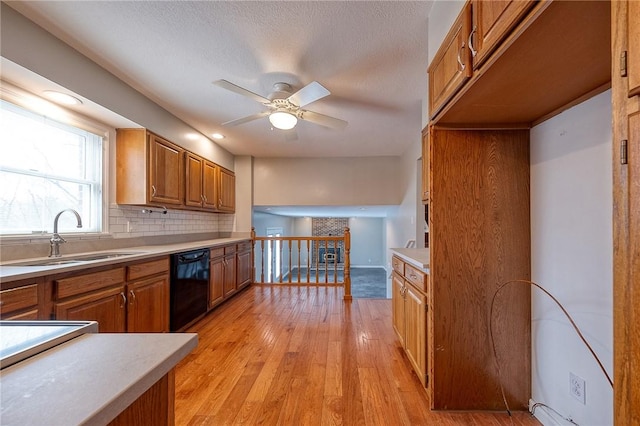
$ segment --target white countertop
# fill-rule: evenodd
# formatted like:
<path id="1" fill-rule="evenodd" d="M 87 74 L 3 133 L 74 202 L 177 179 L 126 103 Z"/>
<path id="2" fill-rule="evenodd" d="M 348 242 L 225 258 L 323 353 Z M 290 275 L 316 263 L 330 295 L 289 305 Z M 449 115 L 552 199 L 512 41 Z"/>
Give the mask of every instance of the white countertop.
<path id="1" fill-rule="evenodd" d="M 197 346 L 197 333 L 153 334 L 130 333 L 126 334 L 85 334 L 0 371 L 0 418 L 3 425 L 50 425 L 107 424 L 168 372 Z"/>
<path id="2" fill-rule="evenodd" d="M 392 248 L 391 251 L 405 261 L 419 268 L 425 272 L 429 273 L 430 264 L 429 255 L 429 248 Z"/>
<path id="3" fill-rule="evenodd" d="M 130 255 L 114 258 L 59 265 L 37 266 L 16 266 L 11 264 L 19 263 L 29 260 L 35 261 L 49 259 L 45 258 L 23 259 L 4 263 L 0 263 L 0 282 L 6 282 L 39 277 L 41 276 L 86 269 L 88 268 L 106 265 L 114 265 L 118 263 L 142 260 L 163 255 L 167 255 L 179 252 L 218 246 L 225 245 L 247 240 L 247 238 L 217 238 L 219 239 L 204 240 L 172 244 L 130 247 L 118 249 L 95 252 L 82 253 L 82 255 L 113 252 L 124 253 L 133 253 Z M 56 259 L 63 260 L 66 258 L 73 258 L 77 253 L 62 256 Z"/>

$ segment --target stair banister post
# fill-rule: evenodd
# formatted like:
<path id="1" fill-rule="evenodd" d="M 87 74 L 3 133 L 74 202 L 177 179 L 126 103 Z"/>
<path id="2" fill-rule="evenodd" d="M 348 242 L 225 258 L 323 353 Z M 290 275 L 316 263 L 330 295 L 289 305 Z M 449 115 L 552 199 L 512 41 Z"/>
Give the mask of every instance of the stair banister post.
<path id="1" fill-rule="evenodd" d="M 344 233 L 344 248 L 345 252 L 344 265 L 344 300 L 352 300 L 351 290 L 350 267 L 350 231 L 348 227 L 346 227 Z"/>

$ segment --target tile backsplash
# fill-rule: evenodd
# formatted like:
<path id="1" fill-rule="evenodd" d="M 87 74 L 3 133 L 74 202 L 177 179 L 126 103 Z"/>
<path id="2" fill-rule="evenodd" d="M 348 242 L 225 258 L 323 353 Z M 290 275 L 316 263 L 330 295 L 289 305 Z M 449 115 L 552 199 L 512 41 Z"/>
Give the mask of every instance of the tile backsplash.
<path id="1" fill-rule="evenodd" d="M 231 214 L 217 214 L 202 212 L 178 210 L 168 210 L 165 215 L 162 208 L 146 208 L 134 206 L 128 206 L 112 205 L 109 210 L 109 231 L 113 238 L 130 238 L 134 237 L 214 232 L 229 233 L 233 231 L 235 215 Z"/>
<path id="2" fill-rule="evenodd" d="M 164 244 L 174 242 L 193 241 L 231 236 L 234 232 L 235 222 L 235 215 L 176 210 L 168 210 L 165 215 L 162 208 L 147 208 L 140 206 L 111 205 L 108 211 L 109 231 L 103 234 L 62 234 L 67 241 L 62 249 L 65 254 L 114 249 L 152 244 Z M 49 252 L 49 239 L 52 234 L 40 234 L 33 237 L 8 237 L 0 239 L 0 262 L 22 259 L 47 256 Z"/>

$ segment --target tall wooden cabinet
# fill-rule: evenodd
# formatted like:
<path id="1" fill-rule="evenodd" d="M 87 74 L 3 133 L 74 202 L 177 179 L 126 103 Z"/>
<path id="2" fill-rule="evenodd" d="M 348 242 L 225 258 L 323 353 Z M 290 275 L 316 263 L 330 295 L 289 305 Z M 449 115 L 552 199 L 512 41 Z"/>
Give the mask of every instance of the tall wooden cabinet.
<path id="1" fill-rule="evenodd" d="M 492 297 L 501 284 L 514 279 L 530 280 L 529 167 L 529 128 L 609 88 L 611 83 L 611 5 L 607 2 L 571 2 L 557 1 L 535 2 L 496 2 L 469 0 L 429 66 L 430 107 L 428 147 L 423 155 L 429 176 L 429 205 L 430 289 L 427 300 L 427 354 L 431 403 L 434 409 L 498 410 L 504 408 L 499 383 L 503 385 L 511 409 L 526 410 L 530 393 L 530 289 L 525 286 L 510 286 L 500 291 L 492 317 L 489 313 Z M 494 363 L 489 338 L 489 322 L 495 326 L 493 330 L 500 369 L 499 375 Z M 459 35 L 470 15 L 474 25 L 466 40 Z M 464 69 L 473 68 L 468 77 L 454 84 L 447 83 Z M 455 66 L 458 56 L 463 59 L 467 48 L 474 57 L 472 67 L 462 60 Z M 638 382 L 627 394 L 638 407 Z M 638 354 L 638 338 L 627 340 Z M 632 21 L 625 17 L 615 17 L 613 21 L 628 24 Z M 618 275 L 628 283 L 630 274 Z M 614 52 L 614 62 L 619 62 L 620 55 Z M 639 252 L 626 252 L 624 259 Z M 633 204 L 633 195 L 623 201 Z M 638 318 L 634 317 L 626 322 L 635 324 Z M 633 213 L 625 217 L 633 222 Z"/>
<path id="2" fill-rule="evenodd" d="M 432 126 L 430 134 L 431 201 L 430 206 L 430 278 L 432 285 L 427 322 L 431 324 L 427 357 L 430 363 L 430 386 L 432 409 L 484 409 L 497 410 L 504 407 L 497 381 L 493 363 L 488 325 L 489 320 L 498 321 L 494 336 L 501 355 L 501 377 L 511 409 L 526 410 L 530 393 L 530 290 L 524 286 L 508 289 L 508 298 L 499 300 L 496 318 L 489 317 L 491 299 L 500 285 L 512 279 L 530 279 L 529 160 L 529 130 L 456 130 Z"/>
<path id="3" fill-rule="evenodd" d="M 640 424 L 640 378 L 637 373 L 640 369 L 640 289 L 637 285 L 640 281 L 640 60 L 640 3 L 636 1 L 611 1 L 612 21 L 612 89 L 613 145 L 614 251 L 614 417 L 616 425 Z"/>

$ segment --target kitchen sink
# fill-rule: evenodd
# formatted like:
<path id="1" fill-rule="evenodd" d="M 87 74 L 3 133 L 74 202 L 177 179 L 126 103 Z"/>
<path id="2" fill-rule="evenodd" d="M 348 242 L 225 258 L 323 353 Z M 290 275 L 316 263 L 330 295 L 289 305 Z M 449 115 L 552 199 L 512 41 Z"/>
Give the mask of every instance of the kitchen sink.
<path id="1" fill-rule="evenodd" d="M 111 252 L 107 253 L 100 253 L 84 255 L 69 256 L 58 258 L 50 258 L 19 262 L 5 264 L 5 266 L 50 266 L 70 264 L 86 262 L 90 261 L 110 259 L 139 254 L 139 252 Z"/>

